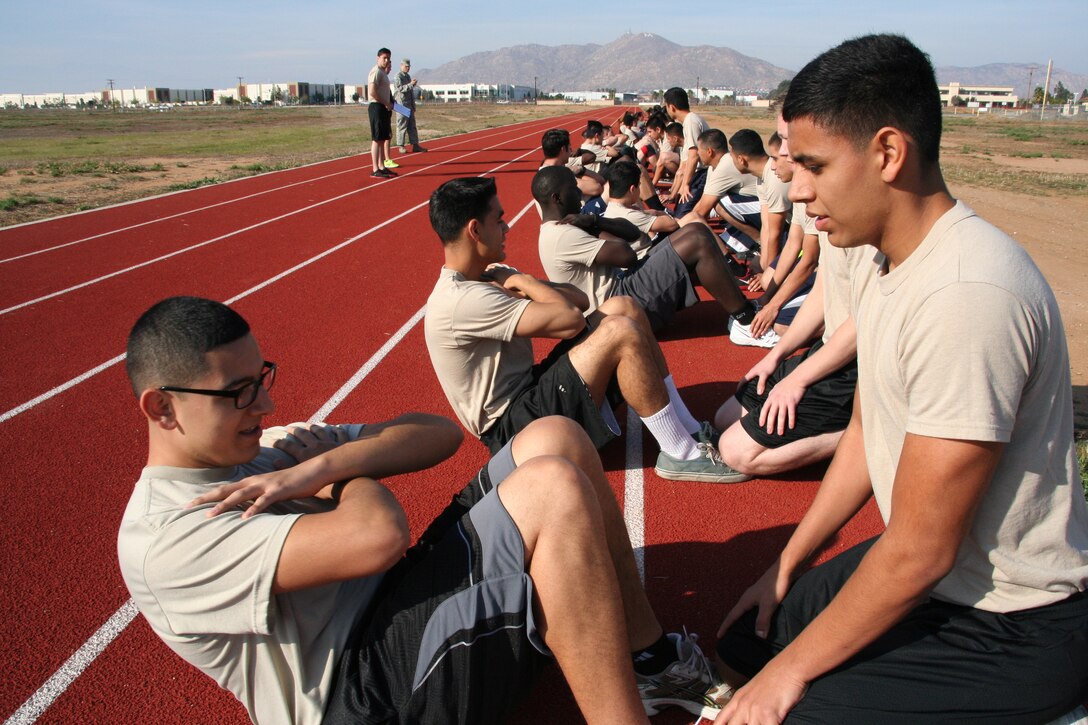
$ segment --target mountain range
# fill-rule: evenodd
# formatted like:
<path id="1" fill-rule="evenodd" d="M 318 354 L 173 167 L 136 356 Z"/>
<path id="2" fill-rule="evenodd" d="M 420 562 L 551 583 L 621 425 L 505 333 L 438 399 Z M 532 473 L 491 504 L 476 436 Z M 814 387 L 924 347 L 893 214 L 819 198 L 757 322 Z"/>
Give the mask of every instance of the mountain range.
<path id="1" fill-rule="evenodd" d="M 592 44 L 547 46 L 536 44 L 520 45 L 472 54 L 431 69 L 418 71 L 420 83 L 472 83 L 533 85 L 543 93 L 611 88 L 622 91 L 649 91 L 678 85 L 686 87 L 725 88 L 746 91 L 770 90 L 796 72 L 724 47 L 710 46 L 684 46 L 652 33 L 628 33 L 605 45 Z M 1019 95 L 1024 95 L 1030 78 L 1032 87 L 1044 85 L 1046 62 L 1039 64 L 991 64 L 975 67 L 937 67 L 938 83 L 959 82 L 965 84 L 1012 86 Z M 1054 69 L 1051 80 L 1051 90 L 1059 80 L 1076 93 L 1088 86 L 1088 76 Z"/>

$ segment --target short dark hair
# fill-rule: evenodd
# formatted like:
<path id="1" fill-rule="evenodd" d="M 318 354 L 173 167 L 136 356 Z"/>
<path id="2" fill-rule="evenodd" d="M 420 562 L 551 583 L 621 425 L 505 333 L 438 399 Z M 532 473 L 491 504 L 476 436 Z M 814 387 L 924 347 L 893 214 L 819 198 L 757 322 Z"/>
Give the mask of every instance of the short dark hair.
<path id="1" fill-rule="evenodd" d="M 671 122 L 665 126 L 665 134 L 673 136 L 683 136 L 684 132 L 683 125 L 677 122 Z"/>
<path id="2" fill-rule="evenodd" d="M 779 148 L 781 147 L 782 139 L 780 135 L 775 131 L 769 138 L 767 142 L 767 148 L 774 147 Z"/>
<path id="3" fill-rule="evenodd" d="M 714 151 L 725 154 L 729 151 L 727 138 L 721 130 L 715 129 L 708 129 L 700 134 L 697 139 L 697 142 Z"/>
<path id="4" fill-rule="evenodd" d="M 636 113 L 628 111 L 624 113 L 622 120 L 623 124 L 629 127 L 636 122 L 637 122 L 638 116 Z"/>
<path id="5" fill-rule="evenodd" d="M 940 96 L 933 68 L 928 56 L 902 35 L 880 34 L 851 39 L 825 52 L 807 64 L 792 80 L 782 110 L 783 119 L 788 122 L 803 118 L 832 133 L 852 140 L 857 147 L 864 147 L 881 127 L 892 126 L 905 132 L 918 144 L 922 158 L 930 163 L 938 161 L 942 125 Z"/>
<path id="6" fill-rule="evenodd" d="M 531 192 L 534 199 L 542 206 L 548 203 L 551 196 L 559 194 L 568 180 L 577 180 L 572 170 L 565 166 L 546 166 L 539 169 L 534 176 L 531 185 Z"/>
<path id="7" fill-rule="evenodd" d="M 584 138 L 589 138 L 603 133 L 604 127 L 600 121 L 590 120 L 582 134 Z"/>
<path id="8" fill-rule="evenodd" d="M 680 87 L 672 87 L 665 91 L 663 99 L 666 104 L 675 106 L 677 109 L 685 111 L 690 109 L 688 94 L 686 90 Z"/>
<path id="9" fill-rule="evenodd" d="M 543 151 L 544 157 L 550 159 L 558 157 L 563 148 L 570 146 L 570 133 L 565 129 L 549 129 L 543 135 L 541 141 L 541 146 Z"/>
<path id="10" fill-rule="evenodd" d="M 734 134 L 729 140 L 729 146 L 737 153 L 752 157 L 757 157 L 767 156 L 762 139 L 756 131 L 749 129 L 741 129 Z"/>
<path id="11" fill-rule="evenodd" d="M 604 171 L 604 176 L 609 186 L 609 197 L 618 199 L 625 195 L 631 187 L 640 185 L 641 173 L 637 164 L 625 159 L 609 164 Z"/>
<path id="12" fill-rule="evenodd" d="M 376 56 L 379 56 L 384 54 L 386 55 L 390 55 L 391 57 L 391 52 L 389 48 L 382 47 L 377 51 Z"/>
<path id="13" fill-rule="evenodd" d="M 668 122 L 667 117 L 660 114 L 651 114 L 647 122 L 647 128 L 657 128 L 664 129 Z"/>
<path id="14" fill-rule="evenodd" d="M 244 337 L 250 330 L 248 323 L 236 312 L 222 303 L 208 299 L 188 296 L 166 298 L 154 305 L 140 316 L 130 332 L 127 343 L 126 368 L 131 385 L 137 397 L 146 389 L 163 385 L 186 386 L 206 374 L 209 368 L 205 355 L 210 351 Z"/>
<path id="15" fill-rule="evenodd" d="M 493 197 L 497 196 L 497 187 L 494 177 L 464 177 L 453 179 L 442 184 L 431 194 L 429 202 L 429 216 L 432 227 L 444 244 L 456 241 L 470 220 L 483 221 Z"/>

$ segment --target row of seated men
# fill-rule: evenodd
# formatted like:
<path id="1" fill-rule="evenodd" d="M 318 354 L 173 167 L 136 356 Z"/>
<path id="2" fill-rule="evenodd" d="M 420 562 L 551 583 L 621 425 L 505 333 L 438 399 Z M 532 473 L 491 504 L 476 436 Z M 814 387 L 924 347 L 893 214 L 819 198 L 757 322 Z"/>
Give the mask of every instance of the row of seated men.
<path id="1" fill-rule="evenodd" d="M 438 378 L 458 419 L 495 454 L 410 548 L 406 514 L 379 478 L 431 468 L 458 449 L 462 433 L 451 421 L 419 413 L 369 425 L 303 425 L 262 437 L 276 373 L 244 319 L 222 303 L 186 297 L 164 300 L 140 318 L 129 337 L 126 367 L 149 433 L 147 462 L 122 521 L 117 547 L 126 584 L 153 629 L 173 650 L 236 694 L 256 723 L 499 723 L 528 688 L 545 655 L 554 656 L 587 723 L 644 723 L 663 706 L 678 706 L 721 725 L 765 723 L 1084 723 L 1088 687 L 1088 509 L 1077 479 L 1068 350 L 1055 297 L 1023 248 L 950 195 L 940 172 L 941 109 L 935 74 L 927 56 L 901 35 L 873 35 L 847 41 L 810 62 L 794 78 L 783 106 L 779 153 L 795 161 L 791 193 L 814 218 L 821 253 L 815 286 L 789 327 L 718 413 L 722 435 L 689 412 L 654 336 L 703 286 L 737 325 L 752 329 L 757 313 L 732 276 L 716 235 L 694 213 L 710 185 L 705 136 L 671 88 L 665 110 L 686 129 L 669 194 L 677 227 L 649 246 L 627 213 L 645 196 L 638 161 L 608 163 L 601 192 L 624 213 L 582 214 L 583 190 L 566 164 L 545 166 L 533 176 L 545 280 L 504 265 L 507 225 L 494 178 L 453 179 L 434 190 L 428 211 L 445 259 L 426 309 L 425 340 Z M 657 474 L 679 480 L 740 482 L 747 466 L 798 463 L 836 451 L 815 499 L 779 554 L 727 612 L 718 631 L 716 670 L 690 634 L 667 633 L 648 601 L 619 507 L 595 450 L 618 434 L 610 405 L 622 397 L 658 441 Z M 815 557 L 871 498 L 886 524 L 881 534 L 814 567 Z M 842 390 L 855 373 L 859 384 L 846 431 L 831 429 L 841 390 L 816 390 L 832 377 Z M 759 160 L 738 138 L 729 154 L 739 172 L 758 171 Z M 547 359 L 534 366 L 534 337 L 561 340 Z M 768 254 L 761 197 L 760 254 Z M 703 561 L 699 568 L 712 578 L 720 562 Z M 807 353 L 781 359 L 818 337 Z M 758 431 L 778 436 L 760 448 Z"/>

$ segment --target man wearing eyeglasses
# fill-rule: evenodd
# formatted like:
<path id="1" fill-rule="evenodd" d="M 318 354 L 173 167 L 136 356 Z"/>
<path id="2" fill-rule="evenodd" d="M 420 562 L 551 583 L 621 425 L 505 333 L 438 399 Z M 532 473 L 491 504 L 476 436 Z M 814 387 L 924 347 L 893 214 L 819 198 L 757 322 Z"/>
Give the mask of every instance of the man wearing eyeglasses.
<path id="1" fill-rule="evenodd" d="M 236 696 L 256 723 L 499 723 L 528 689 L 546 654 L 554 653 L 587 723 L 642 723 L 661 706 L 678 705 L 697 715 L 712 718 L 723 691 L 692 635 L 665 634 L 646 599 L 621 514 L 591 441 L 576 423 L 560 417 L 543 418 L 523 430 L 486 465 L 409 549 L 408 523 L 398 501 L 376 478 L 426 469 L 451 456 L 463 437 L 453 422 L 433 415 L 408 414 L 380 424 L 261 430 L 263 418 L 274 410 L 269 393 L 277 367 L 265 359 L 245 320 L 220 302 L 177 296 L 156 304 L 139 319 L 129 337 L 126 367 L 149 431 L 149 457 L 122 519 L 117 543 L 122 574 L 134 600 L 156 634 L 174 651 Z M 636 678 L 635 671 L 649 667 L 661 676 Z"/>

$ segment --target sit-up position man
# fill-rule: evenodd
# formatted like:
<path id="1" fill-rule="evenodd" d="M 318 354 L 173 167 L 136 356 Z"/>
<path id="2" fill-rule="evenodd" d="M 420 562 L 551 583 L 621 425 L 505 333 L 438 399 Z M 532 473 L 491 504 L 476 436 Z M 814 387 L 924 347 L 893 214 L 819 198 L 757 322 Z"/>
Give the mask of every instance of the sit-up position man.
<path id="1" fill-rule="evenodd" d="M 427 304 L 424 332 L 431 361 L 448 401 L 462 424 L 495 452 L 530 421 L 548 415 L 563 415 L 581 423 L 598 449 L 619 433 L 605 395 L 613 384 L 651 432 L 661 449 L 655 470 L 664 478 L 728 483 L 737 474 L 719 461 L 709 424 L 695 420 L 682 401 L 644 314 L 632 299 L 618 296 L 601 307 L 588 321 L 582 314 L 588 307 L 587 297 L 571 285 L 547 283 L 502 264 L 507 229 L 493 178 L 463 178 L 444 183 L 431 195 L 430 220 L 444 247 L 445 263 Z M 534 367 L 532 340 L 535 336 L 563 340 L 546 360 Z M 550 166 L 539 173 L 558 172 L 571 179 L 572 194 L 578 195 L 570 170 Z"/>
<path id="2" fill-rule="evenodd" d="M 717 725 L 782 721 L 833 723 L 1044 723 L 1074 709 L 1088 694 L 1088 516 L 1074 451 L 1069 357 L 1055 296 L 1023 248 L 950 196 L 940 172 L 941 105 L 934 73 L 927 56 L 901 36 L 879 35 L 850 40 L 822 54 L 794 76 L 783 109 L 795 171 L 792 192 L 837 248 L 872 244 L 883 254 L 882 275 L 851 295 L 857 334 L 859 381 L 853 415 L 816 497 L 780 556 L 726 617 L 718 652 L 730 668 L 751 678 L 716 719 Z M 873 496 L 887 525 L 882 534 L 805 573 L 809 560 Z"/>
<path id="3" fill-rule="evenodd" d="M 526 428 L 463 489 L 410 550 L 407 520 L 397 500 L 375 478 L 416 471 L 439 463 L 457 450 L 462 434 L 450 420 L 412 413 L 382 424 L 271 429 L 262 440 L 262 419 L 274 409 L 268 390 L 275 374 L 241 316 L 220 303 L 197 298 L 170 298 L 142 315 L 129 337 L 127 366 L 149 433 L 148 461 L 123 517 L 118 540 L 121 569 L 133 598 L 156 634 L 176 653 L 234 693 L 257 723 L 497 723 L 528 688 L 545 652 L 554 654 L 588 723 L 646 722 L 646 715 L 669 703 L 712 716 L 716 683 L 692 638 L 663 633 L 643 593 L 624 524 L 595 451 L 580 428 L 563 418 L 544 419 Z"/>
<path id="4" fill-rule="evenodd" d="M 725 134 L 717 129 L 708 129 L 697 138 L 697 156 L 709 169 L 702 195 L 692 210 L 679 221 L 681 225 L 697 222 L 707 223 L 713 210 L 718 209 L 727 223 L 732 225 L 754 240 L 759 238 L 760 214 L 760 204 L 757 195 L 758 178 L 753 175 L 740 173 L 732 159 Z M 733 251 L 742 252 L 747 248 L 738 248 Z"/>
<path id="5" fill-rule="evenodd" d="M 571 169 L 578 180 L 578 185 L 584 201 L 602 195 L 604 186 L 604 179 L 599 174 L 585 167 L 584 156 L 589 156 L 588 152 L 584 154 L 573 154 L 570 142 L 570 133 L 565 129 L 554 128 L 547 131 L 542 135 L 541 145 L 544 159 L 540 167 L 551 166 L 565 166 Z"/>
<path id="6" fill-rule="evenodd" d="M 821 261 L 813 288 L 776 346 L 744 375 L 734 396 L 721 405 L 715 417 L 715 425 L 723 432 L 719 446 L 722 457 L 735 470 L 764 477 L 827 459 L 833 455 L 851 414 L 857 380 L 855 325 L 848 306 L 852 288 L 871 283 L 876 274 L 872 262 L 876 250 L 868 245 L 840 249 L 831 245 L 826 232 L 817 235 L 812 217 L 807 217 L 805 203 L 794 200 L 790 237 L 785 249 L 790 250 L 796 232 L 804 235 L 804 258 L 815 256 Z M 775 171 L 792 177 L 794 164 L 789 158 L 788 127 L 780 116 L 778 122 L 781 143 Z M 817 254 L 812 253 L 810 238 L 817 240 Z M 796 356 L 792 354 L 806 346 L 808 350 Z"/>
<path id="7" fill-rule="evenodd" d="M 532 185 L 533 197 L 541 207 L 543 220 L 539 240 L 540 260 L 551 281 L 572 284 L 589 296 L 591 308 L 598 307 L 614 295 L 630 295 L 641 305 L 655 330 L 667 324 L 677 312 L 699 301 L 692 285 L 701 284 L 735 320 L 732 326 L 746 329 L 757 313 L 729 270 L 709 228 L 698 223 L 680 228 L 655 246 L 647 257 L 636 265 L 637 253 L 631 243 L 640 240 L 640 231 L 623 218 L 595 218 L 579 214 L 579 200 L 574 176 L 565 169 L 547 168 L 538 171 Z M 640 169 L 634 162 L 621 162 L 610 165 L 606 171 L 609 193 L 613 199 L 628 199 L 639 189 Z"/>
<path id="8" fill-rule="evenodd" d="M 776 175 L 771 157 L 767 153 L 761 137 L 752 129 L 740 129 L 729 138 L 730 152 L 737 170 L 744 174 L 754 174 L 759 180 L 757 186 L 757 196 L 760 203 L 760 222 L 759 234 L 761 270 L 768 268 L 771 263 L 778 258 L 788 230 L 791 205 L 788 197 L 789 183 L 783 181 Z"/>
<path id="9" fill-rule="evenodd" d="M 697 112 L 691 111 L 687 91 L 679 87 L 673 87 L 664 92 L 663 98 L 668 115 L 683 126 L 683 142 L 679 152 L 680 162 L 669 195 L 669 200 L 677 203 L 674 211 L 676 218 L 681 218 L 693 209 L 701 196 L 706 179 L 706 166 L 699 160 L 697 152 L 697 138 L 710 127 Z"/>

